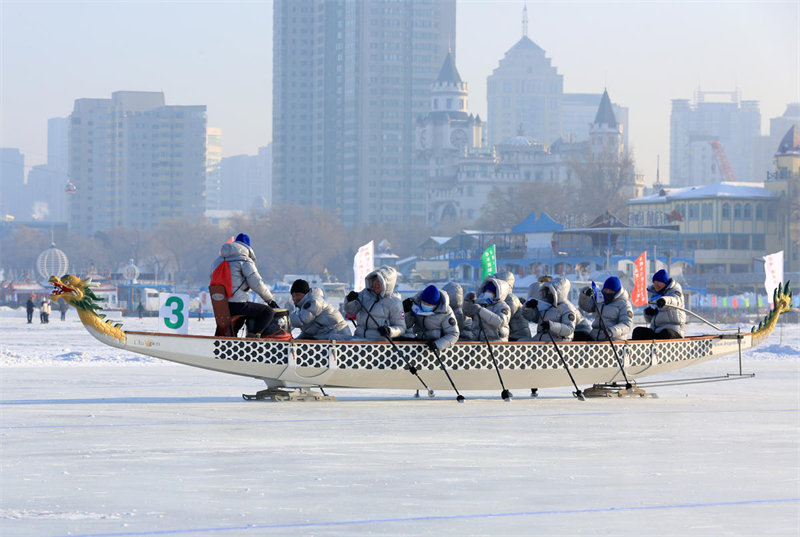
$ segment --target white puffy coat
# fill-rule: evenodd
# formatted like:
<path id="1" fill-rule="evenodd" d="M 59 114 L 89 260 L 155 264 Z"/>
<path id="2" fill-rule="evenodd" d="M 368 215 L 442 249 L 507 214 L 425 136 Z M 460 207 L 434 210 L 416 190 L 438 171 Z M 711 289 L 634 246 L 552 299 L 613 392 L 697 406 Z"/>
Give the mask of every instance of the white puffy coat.
<path id="1" fill-rule="evenodd" d="M 221 254 L 212 265 L 212 273 L 223 260 L 227 260 L 230 268 L 233 296 L 229 298 L 227 302 L 248 302 L 250 289 L 255 292 L 267 303 L 273 300 L 273 296 L 269 289 L 262 279 L 255 264 L 256 256 L 252 248 L 241 242 L 236 241 L 224 244 L 220 250 Z"/>
<path id="2" fill-rule="evenodd" d="M 395 338 L 404 334 L 406 329 L 402 303 L 399 294 L 394 293 L 397 276 L 396 270 L 391 267 L 383 266 L 370 273 L 365 279 L 366 288 L 359 292 L 357 300 L 346 302 L 343 308 L 347 315 L 356 315 L 357 328 L 354 336 L 360 339 L 377 340 L 384 339 L 376 329 L 380 326 L 388 326 L 391 338 Z M 377 296 L 372 289 L 373 282 L 376 278 L 381 282 L 382 290 L 381 295 Z"/>
<path id="3" fill-rule="evenodd" d="M 341 313 L 325 301 L 323 291 L 318 288 L 312 288 L 296 305 L 294 310 L 289 315 L 292 326 L 301 328 L 301 333 L 298 339 L 347 339 L 352 335 Z"/>

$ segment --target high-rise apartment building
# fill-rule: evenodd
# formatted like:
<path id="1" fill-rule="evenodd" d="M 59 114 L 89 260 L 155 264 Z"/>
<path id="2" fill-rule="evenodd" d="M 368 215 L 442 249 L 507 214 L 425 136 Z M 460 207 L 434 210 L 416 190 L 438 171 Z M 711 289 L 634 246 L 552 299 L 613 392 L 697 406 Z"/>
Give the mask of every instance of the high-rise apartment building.
<path id="1" fill-rule="evenodd" d="M 697 186 L 719 181 L 719 170 L 726 167 L 720 162 L 719 149 L 715 150 L 711 143 L 718 141 L 738 181 L 763 181 L 762 174 L 754 173 L 753 166 L 754 143 L 760 135 L 760 113 L 757 101 L 741 101 L 739 92 L 704 92 L 697 89 L 693 103 L 686 99 L 676 99 L 672 101 L 670 140 L 670 186 Z M 718 95 L 728 95 L 729 102 L 711 101 Z"/>
<path id="2" fill-rule="evenodd" d="M 17 148 L 0 148 L 0 221 L 7 218 L 24 220 L 25 212 L 27 208 L 27 198 L 25 189 L 24 156 Z"/>
<path id="3" fill-rule="evenodd" d="M 529 136 L 545 145 L 551 144 L 562 137 L 563 75 L 558 74 L 557 69 L 545 55 L 545 51 L 527 37 L 527 8 L 523 17 L 523 34 L 521 39 L 510 49 L 487 80 L 488 122 L 488 145 L 492 147 L 514 136 L 521 129 Z"/>
<path id="4" fill-rule="evenodd" d="M 257 155 L 248 155 L 244 154 L 223 158 L 220 164 L 221 198 L 219 209 L 230 211 L 234 210 L 241 211 L 246 214 L 265 209 L 271 205 L 272 143 L 267 146 L 259 147 Z"/>
<path id="5" fill-rule="evenodd" d="M 208 126 L 206 134 L 206 183 L 205 190 L 206 210 L 213 210 L 221 208 L 221 172 L 222 150 L 222 129 Z"/>
<path id="6" fill-rule="evenodd" d="M 435 78 L 451 44 L 455 42 L 455 0 L 399 0 L 391 3 L 313 0 L 276 0 L 274 4 L 273 59 L 273 202 L 324 207 L 336 213 L 347 226 L 370 222 L 408 222 L 425 217 L 425 169 L 417 165 L 414 153 L 414 120 L 428 112 L 431 82 Z"/>
<path id="7" fill-rule="evenodd" d="M 69 223 L 72 230 L 88 236 L 105 229 L 121 226 L 152 230 L 164 219 L 201 215 L 205 209 L 206 133 L 206 106 L 166 106 L 162 92 L 113 92 L 111 99 L 77 99 L 70 117 L 69 146 L 69 173 L 76 190 L 69 198 Z"/>

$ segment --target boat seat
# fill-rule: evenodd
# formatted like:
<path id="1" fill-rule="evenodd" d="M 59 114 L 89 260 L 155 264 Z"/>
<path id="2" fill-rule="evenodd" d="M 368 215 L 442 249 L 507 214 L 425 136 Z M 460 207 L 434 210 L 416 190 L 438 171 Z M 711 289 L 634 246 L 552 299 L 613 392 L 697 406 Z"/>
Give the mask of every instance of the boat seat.
<path id="1" fill-rule="evenodd" d="M 236 337 L 244 324 L 245 320 L 245 316 L 231 316 L 228 301 L 228 297 L 224 286 L 218 285 L 209 286 L 209 293 L 211 297 L 216 325 L 215 337 Z"/>

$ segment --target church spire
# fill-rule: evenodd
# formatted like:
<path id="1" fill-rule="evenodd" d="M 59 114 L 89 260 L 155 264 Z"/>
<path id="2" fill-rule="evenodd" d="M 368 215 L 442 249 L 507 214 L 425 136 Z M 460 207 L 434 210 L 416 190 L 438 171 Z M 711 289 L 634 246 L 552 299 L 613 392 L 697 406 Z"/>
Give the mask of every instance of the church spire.
<path id="1" fill-rule="evenodd" d="M 528 23 L 527 6 L 524 6 L 523 12 L 522 25 L 522 34 L 525 38 L 528 34 Z"/>

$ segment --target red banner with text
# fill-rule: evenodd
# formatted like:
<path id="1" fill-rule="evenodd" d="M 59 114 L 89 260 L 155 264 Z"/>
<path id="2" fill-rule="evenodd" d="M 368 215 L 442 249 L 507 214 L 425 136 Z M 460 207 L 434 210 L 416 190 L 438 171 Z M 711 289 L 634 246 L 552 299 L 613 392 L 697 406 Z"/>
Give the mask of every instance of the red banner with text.
<path id="1" fill-rule="evenodd" d="M 644 252 L 635 260 L 634 284 L 634 288 L 631 294 L 631 301 L 634 306 L 644 306 L 647 302 L 647 277 L 646 273 L 647 267 L 647 259 L 646 252 Z"/>

